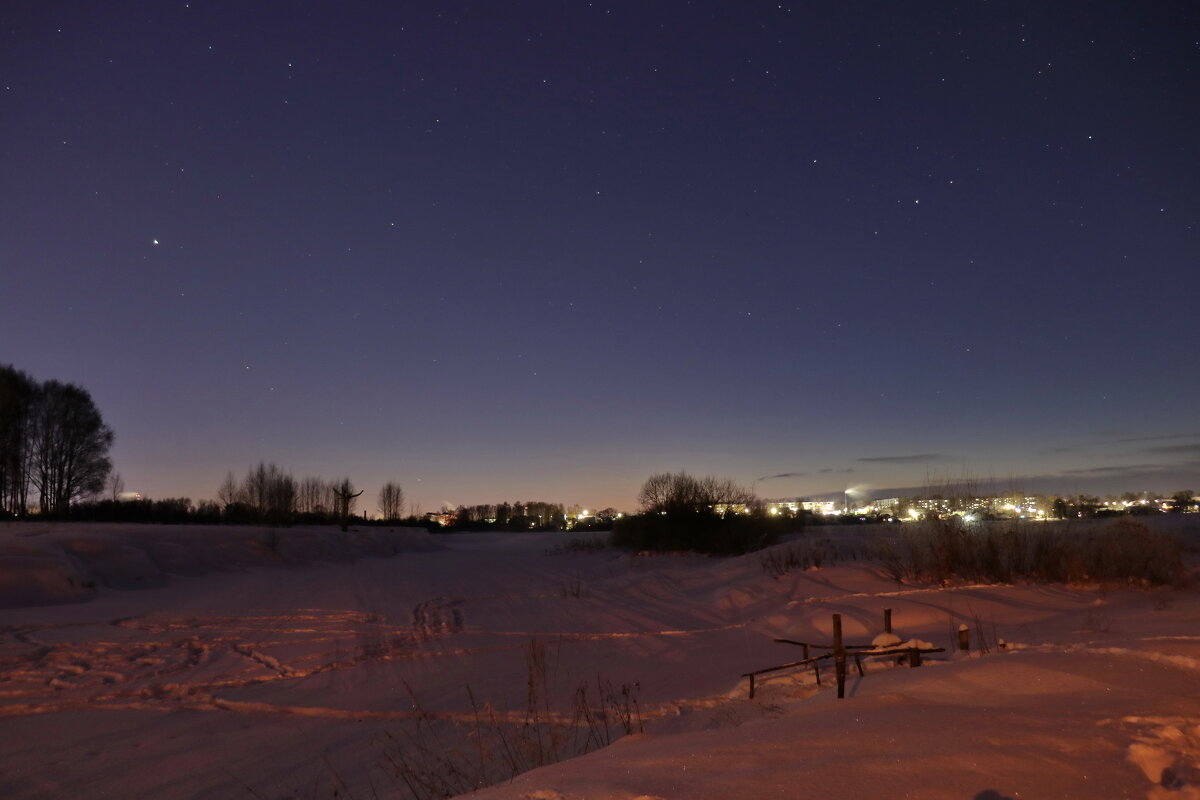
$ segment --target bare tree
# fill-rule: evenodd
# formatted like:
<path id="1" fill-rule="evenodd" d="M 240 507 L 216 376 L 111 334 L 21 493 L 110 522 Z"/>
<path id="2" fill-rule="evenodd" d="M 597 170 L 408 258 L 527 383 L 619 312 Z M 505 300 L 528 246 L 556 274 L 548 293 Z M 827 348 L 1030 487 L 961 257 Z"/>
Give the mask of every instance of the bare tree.
<path id="1" fill-rule="evenodd" d="M 321 486 L 321 495 L 319 507 L 323 513 L 331 515 L 336 515 L 339 507 L 339 501 L 335 494 L 335 484 L 329 481 L 322 481 Z"/>
<path id="2" fill-rule="evenodd" d="M 348 531 L 349 519 L 357 499 L 364 491 L 354 492 L 354 487 L 350 479 L 346 477 L 337 482 L 332 488 L 332 492 L 336 499 L 341 528 L 343 532 Z"/>
<path id="3" fill-rule="evenodd" d="M 261 516 L 266 514 L 270 476 L 266 463 L 261 461 L 258 466 L 249 468 L 242 485 L 242 494 L 245 502 L 253 508 Z M 270 468 L 275 469 L 273 463 Z"/>
<path id="4" fill-rule="evenodd" d="M 241 489 L 232 471 L 229 471 L 222 482 L 217 491 L 218 500 L 226 507 L 236 502 L 241 502 Z"/>
<path id="5" fill-rule="evenodd" d="M 262 518 L 274 524 L 286 524 L 295 510 L 297 492 L 295 479 L 275 464 L 260 462 L 257 466 L 250 469 L 243 484 L 242 491 L 247 503 L 253 507 Z"/>
<path id="6" fill-rule="evenodd" d="M 400 485 L 393 482 L 388 482 L 379 490 L 378 505 L 382 516 L 385 520 L 392 521 L 398 520 L 401 516 L 404 503 L 404 494 Z"/>
<path id="7" fill-rule="evenodd" d="M 298 484 L 297 497 L 297 510 L 302 513 L 309 514 L 321 514 L 330 512 L 330 506 L 326 503 L 327 486 L 325 481 L 318 477 L 306 477 Z"/>
<path id="8" fill-rule="evenodd" d="M 637 500 L 642 510 L 649 512 L 659 512 L 665 510 L 670 500 L 675 476 L 671 473 L 656 473 L 647 478 L 638 493 Z"/>
<path id="9" fill-rule="evenodd" d="M 115 502 L 119 500 L 121 495 L 125 489 L 125 484 L 120 473 L 113 472 L 109 475 L 106 487 L 109 499 Z"/>
<path id="10" fill-rule="evenodd" d="M 43 513 L 64 513 L 73 500 L 94 495 L 102 491 L 111 468 L 108 452 L 114 440 L 113 431 L 105 424 L 89 393 L 80 387 L 51 380 L 43 384 L 38 392 L 32 420 L 30 447 L 31 462 L 30 481 L 39 493 L 39 505 Z"/>
<path id="11" fill-rule="evenodd" d="M 638 502 L 643 511 L 650 513 L 692 512 L 723 509 L 751 504 L 755 499 L 753 493 L 729 479 L 710 476 L 696 478 L 683 471 L 676 473 L 660 473 L 652 475 L 645 481 L 638 494 Z"/>
<path id="12" fill-rule="evenodd" d="M 275 524 L 286 524 L 290 522 L 296 506 L 297 485 L 293 476 L 278 469 L 275 465 L 271 463 L 269 478 L 267 486 L 266 505 L 267 520 Z"/>
<path id="13" fill-rule="evenodd" d="M 0 365 L 0 516 L 6 513 L 16 516 L 26 515 L 28 508 L 31 420 L 37 393 L 37 384 L 29 375 L 10 366 Z"/>

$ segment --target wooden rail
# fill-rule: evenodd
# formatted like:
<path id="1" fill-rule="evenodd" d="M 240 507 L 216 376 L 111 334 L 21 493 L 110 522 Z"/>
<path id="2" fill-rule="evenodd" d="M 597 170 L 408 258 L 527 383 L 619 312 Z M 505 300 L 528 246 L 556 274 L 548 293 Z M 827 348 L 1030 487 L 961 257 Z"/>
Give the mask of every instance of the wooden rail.
<path id="1" fill-rule="evenodd" d="M 834 643 L 830 645 L 776 638 L 774 642 L 794 645 L 803 647 L 804 657 L 800 660 L 749 672 L 742 674 L 749 680 L 749 698 L 754 699 L 756 687 L 756 676 L 799 667 L 812 665 L 817 685 L 821 685 L 820 662 L 826 659 L 834 659 L 838 698 L 843 698 L 847 668 L 847 656 L 852 656 L 860 676 L 865 676 L 862 660 L 863 656 L 907 656 L 910 669 L 921 666 L 923 654 L 944 652 L 946 648 L 885 646 L 845 644 L 842 637 L 841 614 L 833 614 L 833 633 Z M 885 632 L 891 633 L 891 609 L 884 609 Z M 810 656 L 810 649 L 819 649 L 828 651 L 815 656 Z"/>

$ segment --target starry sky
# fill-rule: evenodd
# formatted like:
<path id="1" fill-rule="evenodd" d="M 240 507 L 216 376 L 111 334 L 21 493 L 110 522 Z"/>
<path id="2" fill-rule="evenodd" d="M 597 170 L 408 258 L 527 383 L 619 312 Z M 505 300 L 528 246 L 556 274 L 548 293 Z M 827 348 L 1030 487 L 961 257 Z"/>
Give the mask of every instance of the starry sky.
<path id="1" fill-rule="evenodd" d="M 633 510 L 637 488 L 651 472 L 680 469 L 735 478 L 769 498 L 846 490 L 879 493 L 962 477 L 1035 492 L 1200 489 L 1200 321 L 1200 7 L 1190 2 L 486 2 L 68 2 L 12 0 L 0 19 L 0 362 L 87 387 L 117 435 L 112 457 L 128 488 L 155 497 L 212 498 L 225 472 L 272 460 L 298 475 L 349 476 L 373 498 L 384 480 L 398 480 L 418 507 L 534 499 Z"/>

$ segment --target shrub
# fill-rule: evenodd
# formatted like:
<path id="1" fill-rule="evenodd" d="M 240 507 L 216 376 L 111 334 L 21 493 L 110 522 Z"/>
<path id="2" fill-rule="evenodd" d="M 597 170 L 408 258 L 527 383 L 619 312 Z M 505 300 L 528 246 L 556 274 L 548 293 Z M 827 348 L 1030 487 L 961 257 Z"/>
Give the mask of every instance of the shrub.
<path id="1" fill-rule="evenodd" d="M 1033 527 L 1020 525 L 967 527 L 954 518 L 930 521 L 905 531 L 897 542 L 885 542 L 876 555 L 886 574 L 898 581 L 945 582 L 956 580 L 1003 583 L 1019 579 L 1041 582 L 1139 582 L 1152 585 L 1178 585 L 1184 580 L 1181 541 L 1130 519 L 1121 519 L 1101 529 L 1076 530 L 1067 525 L 1048 523 Z"/>
<path id="2" fill-rule="evenodd" d="M 558 543 L 544 552 L 548 555 L 561 555 L 571 553 L 593 553 L 602 551 L 610 546 L 609 536 L 594 536 L 585 538 L 574 538 L 564 542 Z"/>
<path id="3" fill-rule="evenodd" d="M 764 552 L 758 560 L 764 572 L 772 577 L 778 578 L 796 570 L 807 570 L 811 568 L 821 568 L 827 556 L 825 548 L 810 539 Z"/>
<path id="4" fill-rule="evenodd" d="M 558 666 L 545 644 L 534 639 L 526 650 L 526 707 L 506 712 L 486 702 L 480 703 L 468 685 L 467 694 L 472 714 L 466 719 L 446 720 L 424 710 L 414 692 L 408 689 L 412 709 L 416 713 L 413 725 L 382 737 L 382 768 L 416 800 L 431 800 L 463 795 L 531 770 L 606 747 L 624 735 L 643 732 L 638 683 L 614 684 L 597 676 L 594 685 L 584 681 L 576 685 L 568 709 L 562 707 L 563 689 Z"/>
<path id="5" fill-rule="evenodd" d="M 712 555 L 736 555 L 760 549 L 774 543 L 780 535 L 783 524 L 760 515 L 728 514 L 722 516 L 710 511 L 679 510 L 662 513 L 645 513 L 622 518 L 615 521 L 611 540 L 613 545 L 638 551 L 669 552 L 688 551 Z"/>

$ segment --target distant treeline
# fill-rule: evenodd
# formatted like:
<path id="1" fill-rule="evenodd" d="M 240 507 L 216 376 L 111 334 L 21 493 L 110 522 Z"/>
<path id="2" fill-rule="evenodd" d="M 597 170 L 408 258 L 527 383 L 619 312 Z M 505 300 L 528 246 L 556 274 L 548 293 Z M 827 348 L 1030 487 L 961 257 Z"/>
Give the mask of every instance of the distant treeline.
<path id="1" fill-rule="evenodd" d="M 307 477 L 298 480 L 275 464 L 261 462 L 255 467 L 250 468 L 240 482 L 230 471 L 219 487 L 217 494 L 225 520 L 231 522 L 264 522 L 275 524 L 338 522 L 344 526 L 353 517 L 358 498 L 361 494 L 347 476 L 333 482 L 319 477 Z M 378 502 L 384 522 L 397 523 L 403 516 L 404 492 L 396 482 L 387 482 L 379 492 Z"/>
<path id="2" fill-rule="evenodd" d="M 40 514 L 64 516 L 78 499 L 97 495 L 103 488 L 112 468 L 108 453 L 114 439 L 113 431 L 105 424 L 89 393 L 79 386 L 52 380 L 41 383 L 11 366 L 0 365 L 0 515 L 25 516 L 35 496 Z"/>
<path id="3" fill-rule="evenodd" d="M 222 502 L 204 501 L 193 503 L 190 498 L 144 499 L 106 499 L 77 503 L 71 506 L 64 518 L 80 521 L 185 524 L 229 524 L 312 525 L 337 524 L 343 521 L 336 492 L 346 481 L 332 482 L 310 477 L 298 482 L 294 505 L 288 506 L 288 477 L 274 465 L 263 464 L 251 469 L 241 482 L 229 475 L 219 490 Z M 402 514 L 403 492 L 397 484 L 387 484 L 380 493 L 381 514 L 392 513 L 377 520 L 355 515 L 352 507 L 347 517 L 357 525 L 403 525 L 443 532 L 472 531 L 544 531 L 565 530 L 569 525 L 563 504 L 535 501 L 461 506 L 454 510 L 426 515 Z M 606 531 L 612 528 L 612 515 L 601 515 L 579 521 L 571 520 L 570 529 L 578 531 Z"/>
<path id="4" fill-rule="evenodd" d="M 108 499 L 80 502 L 71 506 L 64 518 L 75 521 L 186 524 L 219 524 L 228 521 L 220 505 L 211 501 L 204 501 L 194 505 L 189 497 L 156 500 L 144 499 L 120 500 Z"/>
<path id="5" fill-rule="evenodd" d="M 73 504 L 65 515 L 70 519 L 94 521 L 213 524 L 258 524 L 281 525 L 304 524 L 346 524 L 352 520 L 358 525 L 368 521 L 354 512 L 360 494 L 348 477 L 332 481 L 317 477 L 296 478 L 274 463 L 260 462 L 239 479 L 231 470 L 217 488 L 217 501 L 203 501 L 194 505 L 189 498 L 173 498 L 160 500 L 126 499 L 115 494 L 111 498 Z M 403 516 L 404 494 L 399 484 L 390 481 L 379 491 L 378 502 L 383 518 L 375 521 L 383 524 L 425 524 L 412 518 Z"/>
<path id="6" fill-rule="evenodd" d="M 118 500 L 106 499 L 73 504 L 67 513 L 57 518 L 75 521 L 215 525 L 225 524 L 244 525 L 258 524 L 277 525 L 322 525 L 341 524 L 342 520 L 335 512 L 297 512 L 281 522 L 246 505 L 236 504 L 225 506 L 213 501 L 194 502 L 189 498 L 182 498 Z M 389 520 L 369 520 L 362 516 L 351 514 L 347 520 L 356 525 L 398 525 L 429 528 L 437 526 L 423 517 L 406 517 Z"/>

